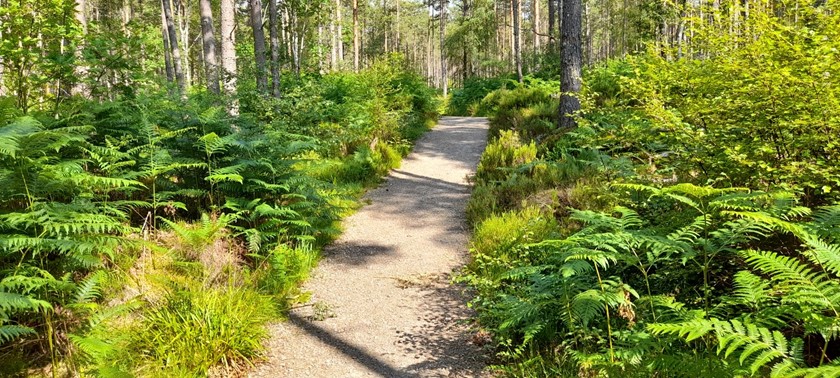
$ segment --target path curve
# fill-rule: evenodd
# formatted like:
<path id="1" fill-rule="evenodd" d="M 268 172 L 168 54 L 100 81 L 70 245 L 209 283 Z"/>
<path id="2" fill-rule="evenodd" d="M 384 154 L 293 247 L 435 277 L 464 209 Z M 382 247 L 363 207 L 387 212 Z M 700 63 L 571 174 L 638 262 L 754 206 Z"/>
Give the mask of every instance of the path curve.
<path id="1" fill-rule="evenodd" d="M 266 363 L 258 366 L 250 375 L 258 377 L 485 377 L 486 355 L 474 342 L 473 335 L 466 323 L 471 314 L 465 304 L 468 299 L 461 287 L 450 284 L 451 275 L 466 262 L 469 231 L 464 215 L 470 189 L 466 178 L 473 172 L 486 143 L 487 121 L 483 118 L 443 117 L 435 128 L 420 139 L 411 154 L 404 159 L 401 168 L 392 171 L 383 184 L 368 193 L 369 204 L 344 221 L 345 231 L 338 241 L 326 249 L 323 258 L 304 288 L 312 293 L 311 303 L 317 304 L 292 311 L 289 321 L 273 325 Z"/>

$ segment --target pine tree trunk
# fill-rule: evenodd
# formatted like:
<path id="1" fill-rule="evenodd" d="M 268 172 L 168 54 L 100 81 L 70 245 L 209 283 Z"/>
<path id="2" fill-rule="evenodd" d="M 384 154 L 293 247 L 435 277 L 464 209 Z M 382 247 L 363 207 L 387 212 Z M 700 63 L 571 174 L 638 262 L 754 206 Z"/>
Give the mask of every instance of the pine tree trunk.
<path id="1" fill-rule="evenodd" d="M 202 32 L 202 39 L 207 86 L 208 90 L 212 93 L 216 94 L 220 94 L 220 89 L 218 69 L 218 61 L 213 19 L 211 4 L 211 0 L 199 0 L 199 8 Z"/>
<path id="2" fill-rule="evenodd" d="M 581 0 L 563 0 L 563 14 L 561 36 L 562 40 L 561 55 L 561 67 L 562 73 L 558 125 L 562 129 L 571 129 L 577 126 L 573 115 L 580 110 L 580 102 L 577 96 L 581 87 L 581 72 L 582 68 L 581 45 Z"/>
<path id="3" fill-rule="evenodd" d="M 512 0 L 511 7 L 512 5 L 513 33 L 513 50 L 515 66 L 518 80 L 521 84 L 523 80 L 521 46 L 521 29 L 520 25 L 521 13 L 521 0 Z"/>
<path id="4" fill-rule="evenodd" d="M 274 97 L 279 98 L 281 94 L 280 59 L 280 50 L 278 30 L 278 17 L 277 0 L 269 0 L 269 27 L 271 58 L 270 66 L 272 78 L 272 92 Z"/>
<path id="5" fill-rule="evenodd" d="M 548 36 L 549 50 L 553 51 L 555 44 L 555 24 L 556 4 L 556 0 L 548 0 Z"/>
<path id="6" fill-rule="evenodd" d="M 171 8 L 170 0 L 162 0 L 163 13 L 165 19 L 168 36 L 168 40 L 170 47 L 174 75 L 180 91 L 184 93 L 185 85 L 180 52 L 178 44 L 178 39 Z"/>
<path id="7" fill-rule="evenodd" d="M 353 35 L 354 57 L 354 71 L 357 72 L 359 71 L 360 38 L 359 31 L 358 8 L 358 0 L 353 0 L 352 6 L 353 28 Z"/>
<path id="8" fill-rule="evenodd" d="M 541 47 L 540 24 L 540 5 L 538 0 L 532 0 L 532 18 L 533 34 L 534 40 L 533 42 L 534 52 L 539 52 Z"/>
<path id="9" fill-rule="evenodd" d="M 440 11 L 440 55 L 441 69 L 440 78 L 444 97 L 448 96 L 448 79 L 447 64 L 444 51 L 445 45 L 445 37 L 447 13 L 448 0 L 441 0 L 440 3 L 441 10 Z"/>
<path id="10" fill-rule="evenodd" d="M 265 37 L 263 29 L 262 10 L 261 0 L 250 0 L 250 18 L 254 41 L 254 53 L 256 69 L 255 74 L 258 93 L 266 94 L 268 90 L 268 85 L 266 65 L 266 50 Z"/>

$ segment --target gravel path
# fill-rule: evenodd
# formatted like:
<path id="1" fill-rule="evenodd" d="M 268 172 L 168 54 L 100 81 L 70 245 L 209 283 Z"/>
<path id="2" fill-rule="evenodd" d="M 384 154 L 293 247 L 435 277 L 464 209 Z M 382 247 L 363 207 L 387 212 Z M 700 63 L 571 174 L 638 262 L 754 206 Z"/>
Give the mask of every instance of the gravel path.
<path id="1" fill-rule="evenodd" d="M 451 275 L 466 261 L 469 230 L 464 217 L 465 204 L 470 194 L 466 176 L 472 173 L 485 146 L 487 123 L 483 118 L 443 117 L 436 128 L 425 135 L 398 169 L 393 171 L 381 186 L 367 194 L 370 203 L 344 222 L 345 232 L 338 241 L 326 249 L 322 260 L 303 289 L 312 292 L 311 305 L 292 311 L 289 321 L 272 325 L 267 362 L 250 373 L 255 377 L 484 377 L 487 360 L 467 322 L 470 313 L 465 304 L 468 299 L 460 286 L 450 284 Z"/>

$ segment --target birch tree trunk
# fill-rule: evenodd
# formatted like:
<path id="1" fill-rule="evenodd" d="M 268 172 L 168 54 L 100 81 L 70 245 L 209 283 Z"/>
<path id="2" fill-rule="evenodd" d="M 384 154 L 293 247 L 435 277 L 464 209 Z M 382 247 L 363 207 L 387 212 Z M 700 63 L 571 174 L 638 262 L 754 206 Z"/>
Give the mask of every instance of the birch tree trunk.
<path id="1" fill-rule="evenodd" d="M 218 69 L 218 59 L 216 51 L 216 42 L 213 19 L 211 4 L 210 0 L 199 0 L 199 8 L 202 32 L 202 41 L 204 57 L 204 63 L 206 75 L 207 87 L 210 92 L 216 94 L 220 94 L 220 89 Z"/>
<path id="2" fill-rule="evenodd" d="M 337 59 L 339 64 L 342 64 L 344 61 L 344 47 L 343 32 L 343 28 L 342 7 L 341 0 L 336 0 L 336 20 L 337 24 L 338 46 L 338 55 Z"/>
<path id="3" fill-rule="evenodd" d="M 169 37 L 167 24 L 164 10 L 162 4 L 161 11 L 161 29 L 163 46 L 163 50 L 165 66 L 165 72 L 167 80 L 170 83 L 174 81 L 174 71 L 171 58 L 171 49 L 169 43 Z"/>
<path id="4" fill-rule="evenodd" d="M 220 26 L 221 42 L 222 77 L 225 93 L 229 96 L 235 96 L 237 89 L 237 67 L 235 45 L 235 28 L 236 24 L 235 19 L 235 4 L 234 0 L 221 0 L 221 28 Z M 231 115 L 238 115 L 238 104 L 235 98 L 228 106 L 228 113 Z"/>
<path id="5" fill-rule="evenodd" d="M 84 37 L 79 42 L 75 54 L 77 61 L 74 69 L 74 73 L 76 77 L 76 81 L 71 88 L 71 94 L 76 95 L 82 95 L 87 91 L 82 79 L 87 76 L 88 70 L 87 66 L 82 63 L 82 56 L 84 45 Z M 82 30 L 83 35 L 87 35 L 88 30 L 87 19 L 87 4 L 86 0 L 76 0 L 75 18 Z"/>
<path id="6" fill-rule="evenodd" d="M 280 69 L 280 49 L 278 31 L 278 17 L 277 0 L 269 0 L 269 25 L 270 47 L 271 60 L 270 65 L 272 80 L 272 93 L 274 97 L 279 98 L 281 94 L 280 88 L 281 84 Z"/>
<path id="7" fill-rule="evenodd" d="M 360 38 L 359 31 L 358 8 L 358 0 L 353 0 L 352 6 L 353 28 L 353 35 L 354 57 L 354 71 L 357 72 L 359 71 Z"/>

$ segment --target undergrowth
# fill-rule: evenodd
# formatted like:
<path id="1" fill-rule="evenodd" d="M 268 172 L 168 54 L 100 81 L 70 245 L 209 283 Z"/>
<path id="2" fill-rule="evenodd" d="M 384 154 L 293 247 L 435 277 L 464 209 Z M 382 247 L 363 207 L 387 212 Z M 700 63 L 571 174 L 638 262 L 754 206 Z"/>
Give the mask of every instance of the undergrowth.
<path id="1" fill-rule="evenodd" d="M 819 14 L 806 26 L 788 24 L 782 17 L 758 16 L 749 21 L 752 34 L 743 37 L 700 25 L 690 48 L 709 53 L 701 59 L 669 59 L 668 51 L 651 51 L 589 68 L 584 76 L 583 111 L 574 130 L 555 130 L 557 81 L 529 79 L 497 89 L 475 101 L 485 84 L 469 82 L 452 109 L 464 109 L 463 103 L 475 104 L 476 113 L 491 117 L 491 139 L 479 165 L 466 215 L 476 228 L 471 243 L 472 260 L 459 279 L 475 288 L 479 324 L 492 334 L 500 372 L 514 377 L 828 377 L 840 374 L 837 352 L 840 296 L 838 218 L 835 143 L 826 139 L 837 133 L 837 90 L 828 88 L 840 75 L 818 51 L 836 51 L 837 15 Z"/>
<path id="2" fill-rule="evenodd" d="M 107 101 L 71 99 L 52 111 L 32 111 L 24 117 L 7 101 L 0 101 L 0 361 L 2 375 L 65 374 L 164 376 L 195 376 L 218 370 L 235 373 L 261 357 L 266 323 L 307 296 L 297 288 L 317 261 L 320 248 L 340 234 L 338 221 L 356 208 L 359 195 L 399 163 L 415 141 L 437 118 L 438 99 L 421 78 L 407 71 L 399 56 L 392 56 L 361 72 L 304 77 L 289 83 L 282 98 L 267 98 L 243 91 L 238 115 L 232 115 L 219 100 L 200 94 L 178 97 L 161 90 L 147 88 Z"/>

